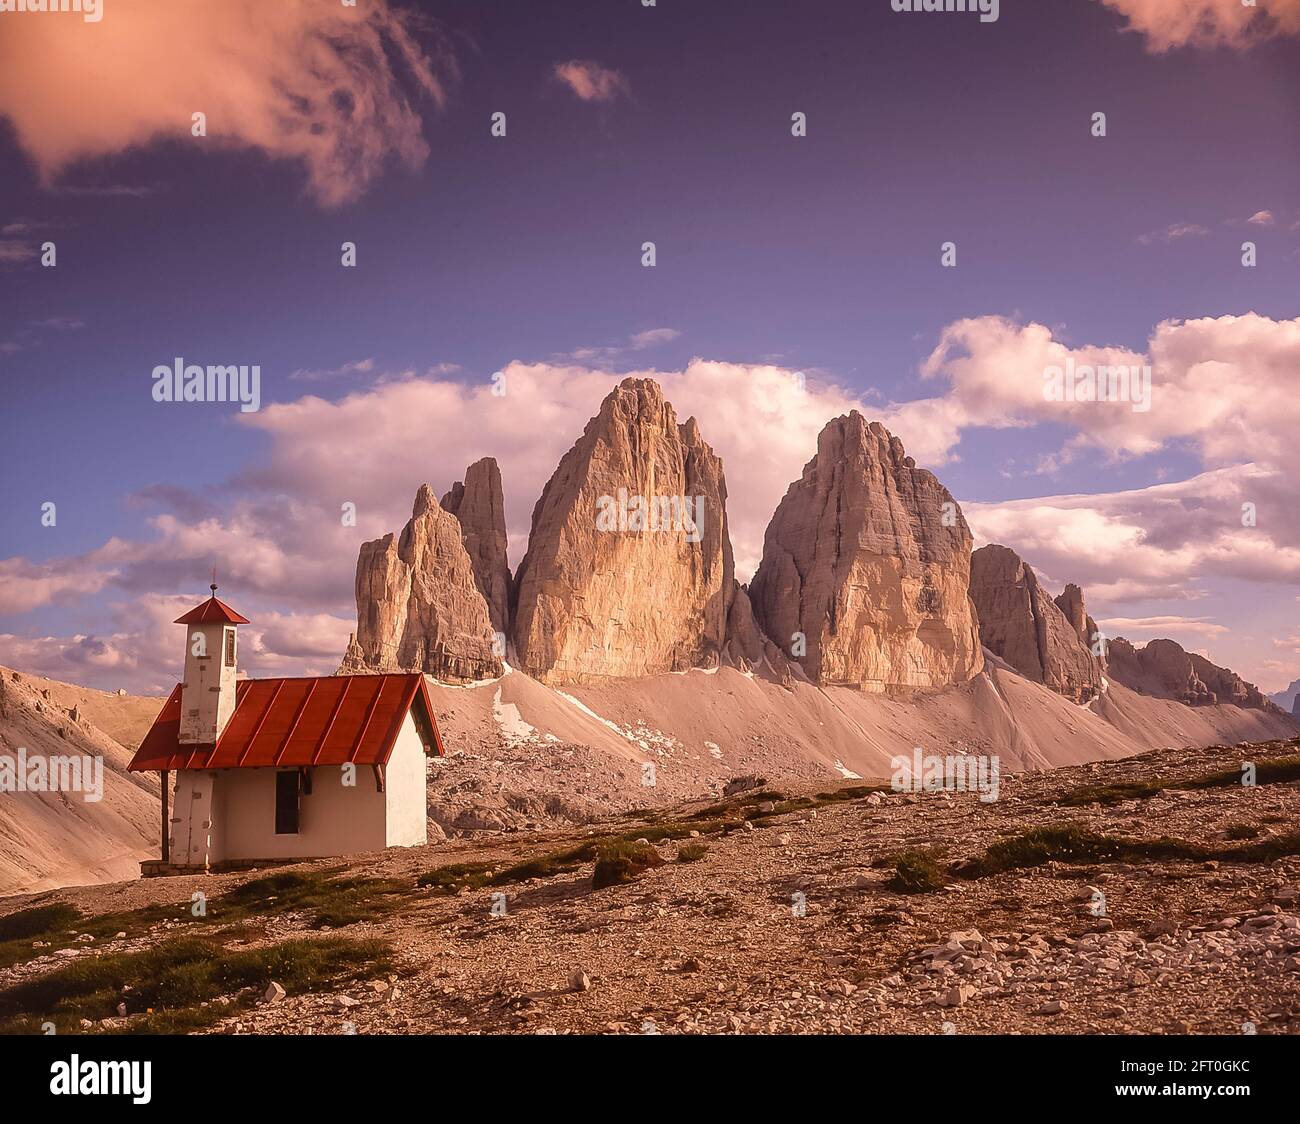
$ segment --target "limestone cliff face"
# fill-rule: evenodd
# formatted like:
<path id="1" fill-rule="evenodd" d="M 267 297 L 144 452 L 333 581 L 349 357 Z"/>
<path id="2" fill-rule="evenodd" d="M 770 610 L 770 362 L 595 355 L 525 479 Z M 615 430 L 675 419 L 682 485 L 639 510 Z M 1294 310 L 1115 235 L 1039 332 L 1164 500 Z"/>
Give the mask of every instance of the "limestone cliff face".
<path id="1" fill-rule="evenodd" d="M 1223 703 L 1278 712 L 1282 712 L 1255 687 L 1230 670 L 1215 665 L 1200 655 L 1188 652 L 1171 639 L 1155 639 L 1139 649 L 1121 636 L 1107 643 L 1108 674 L 1118 682 L 1138 692 L 1156 697 L 1171 699 L 1193 706 Z"/>
<path id="2" fill-rule="evenodd" d="M 562 459 L 534 510 L 528 551 L 516 575 L 513 635 L 522 670 L 550 684 L 594 682 L 716 664 L 723 647 L 734 593 L 733 564 L 726 518 L 726 487 L 722 463 L 705 442 L 693 417 L 680 426 L 658 383 L 647 379 L 626 379 L 610 393 L 573 448 Z"/>
<path id="3" fill-rule="evenodd" d="M 971 561 L 971 596 L 978 614 L 981 643 L 1032 681 L 1041 683 L 1076 702 L 1086 702 L 1101 691 L 1103 670 L 1083 638 L 1089 634 L 1082 594 L 1077 586 L 1067 586 L 1066 592 L 1054 601 L 1040 585 L 1034 572 L 1012 549 L 990 544 L 973 553 Z"/>
<path id="4" fill-rule="evenodd" d="M 441 501 L 441 507 L 456 516 L 461 525 L 464 544 L 472 565 L 476 584 L 486 600 L 493 629 L 503 634 L 508 634 L 508 611 L 511 580 L 507 555 L 507 537 L 501 475 L 495 458 L 486 457 L 468 466 L 463 482 L 456 482 Z"/>
<path id="5" fill-rule="evenodd" d="M 756 617 L 770 638 L 800 665 L 814 683 L 851 685 L 870 690 L 938 687 L 967 681 L 984 666 L 975 615 L 968 593 L 972 536 L 957 504 L 932 473 L 916 467 L 899 440 L 855 411 L 828 423 L 819 436 L 817 453 L 782 499 L 766 532 L 763 559 L 748 592 Z"/>
<path id="6" fill-rule="evenodd" d="M 502 662 L 494 652 L 494 634 L 487 602 L 476 584 L 474 567 L 462 539 L 462 526 L 456 517 L 439 506 L 429 485 L 423 485 L 417 494 L 411 518 L 396 541 L 392 533 L 361 546 L 356 575 L 358 630 L 344 658 L 342 672 L 387 671 L 423 671 L 443 680 L 465 681 L 502 674 Z"/>

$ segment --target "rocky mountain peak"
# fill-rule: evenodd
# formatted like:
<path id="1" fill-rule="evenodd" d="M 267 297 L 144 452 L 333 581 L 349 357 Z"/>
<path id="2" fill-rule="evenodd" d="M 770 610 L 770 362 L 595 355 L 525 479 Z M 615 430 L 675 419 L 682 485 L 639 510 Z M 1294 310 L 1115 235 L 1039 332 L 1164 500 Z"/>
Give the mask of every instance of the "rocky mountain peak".
<path id="1" fill-rule="evenodd" d="M 1071 584 L 1061 596 L 1053 600 L 1041 586 L 1034 571 L 1012 549 L 992 543 L 974 552 L 971 559 L 971 596 L 977 609 L 982 644 L 1029 679 L 1045 685 L 1076 702 L 1086 702 L 1101 691 L 1102 667 L 1092 655 L 1087 642 L 1088 624 L 1080 588 Z"/>
<path id="2" fill-rule="evenodd" d="M 441 507 L 456 516 L 461 525 L 464 545 L 472 563 L 476 584 L 486 600 L 493 629 L 503 634 L 508 632 L 509 601 L 511 581 L 507 553 L 508 546 L 501 474 L 495 458 L 485 457 L 471 464 L 466 470 L 464 482 L 455 482 L 441 501 Z"/>
<path id="3" fill-rule="evenodd" d="M 693 419 L 681 426 L 655 380 L 627 378 L 609 394 L 549 480 L 534 511 L 528 550 L 516 576 L 515 645 L 524 670 L 552 683 L 593 682 L 715 664 L 723 648 L 734 589 L 732 553 L 727 531 L 725 478 L 722 463 L 703 438 Z"/>
<path id="4" fill-rule="evenodd" d="M 966 681 L 983 667 L 977 625 L 968 593 L 971 535 L 957 503 L 931 472 L 917 468 L 899 438 L 854 410 L 828 423 L 818 436 L 817 451 L 781 501 L 766 532 L 763 557 L 748 594 L 756 616 L 773 642 L 800 664 L 814 683 L 851 685 L 870 690 L 940 686 Z"/>
<path id="5" fill-rule="evenodd" d="M 1155 697 L 1171 699 L 1191 706 L 1229 704 L 1279 713 L 1279 709 L 1255 687 L 1230 670 L 1216 665 L 1201 655 L 1187 651 L 1171 639 L 1153 639 L 1140 649 L 1123 637 L 1117 637 L 1107 643 L 1108 675 L 1133 690 Z"/>
<path id="6" fill-rule="evenodd" d="M 429 484 L 418 489 L 410 518 L 397 539 L 391 533 L 361 546 L 356 573 L 357 631 L 345 655 L 341 672 L 423 671 L 447 681 L 468 681 L 502 674 L 502 665 L 487 602 L 478 587 L 473 564 L 464 544 L 459 520 L 440 506 Z"/>

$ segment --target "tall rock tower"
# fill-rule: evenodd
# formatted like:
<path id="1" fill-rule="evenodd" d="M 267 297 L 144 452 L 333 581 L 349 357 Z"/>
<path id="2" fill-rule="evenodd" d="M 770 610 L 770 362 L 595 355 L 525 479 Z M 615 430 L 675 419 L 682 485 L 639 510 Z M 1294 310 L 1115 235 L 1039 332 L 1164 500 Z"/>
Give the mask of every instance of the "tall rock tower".
<path id="1" fill-rule="evenodd" d="M 517 572 L 514 640 L 523 671 L 548 683 L 594 682 L 716 665 L 723 648 L 735 587 L 726 512 L 726 487 L 722 463 L 704 440 L 694 417 L 679 425 L 673 409 L 655 380 L 628 378 L 615 388 L 554 472 L 534 510 L 528 551 Z"/>
<path id="2" fill-rule="evenodd" d="M 819 436 L 817 453 L 780 503 L 766 531 L 762 561 L 748 592 L 755 614 L 768 636 L 819 685 L 851 685 L 868 691 L 939 687 L 967 681 L 984 666 L 976 618 L 968 593 L 972 536 L 955 500 L 931 472 L 917 468 L 898 438 L 856 411 L 828 422 Z"/>

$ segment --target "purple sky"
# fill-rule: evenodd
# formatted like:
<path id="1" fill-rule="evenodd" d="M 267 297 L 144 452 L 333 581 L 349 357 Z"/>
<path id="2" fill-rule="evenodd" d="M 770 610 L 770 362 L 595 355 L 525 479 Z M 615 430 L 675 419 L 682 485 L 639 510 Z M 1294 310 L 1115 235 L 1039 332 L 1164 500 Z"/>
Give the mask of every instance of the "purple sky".
<path id="1" fill-rule="evenodd" d="M 96 686 L 165 690 L 179 673 L 181 640 L 168 622 L 203 593 L 215 564 L 227 599 L 251 619 L 250 672 L 333 671 L 353 618 L 352 577 L 358 543 L 401 526 L 420 482 L 442 492 L 479 455 L 500 459 L 516 563 L 540 486 L 615 378 L 652 372 L 725 458 L 739 568 L 747 579 L 774 503 L 813 452 L 819 426 L 853 404 L 886 422 L 961 500 L 978 538 L 1018 548 L 1053 588 L 1077 580 L 1102 624 L 1139 642 L 1166 634 L 1275 691 L 1300 675 L 1300 452 L 1300 329 L 1295 302 L 1300 255 L 1300 0 L 1241 8 L 1239 0 L 1004 0 L 995 24 L 961 13 L 895 14 L 887 0 L 621 2 L 360 4 L 356 13 L 319 2 L 109 0 L 99 24 L 71 15 L 0 14 L 0 373 L 5 390 L 0 562 L 0 662 Z M 151 370 L 180 356 L 190 362 L 260 364 L 262 409 L 153 402 Z M 1097 359 L 1152 364 L 1153 408 L 1043 401 L 1044 365 Z M 358 268 L 340 267 L 341 242 L 357 243 Z M 957 268 L 939 266 L 944 241 L 957 243 Z M 208 136 L 191 136 L 192 112 L 208 114 Z M 645 240 L 657 243 L 657 268 L 639 264 Z M 793 112 L 807 113 L 808 136 L 791 137 Z M 357 503 L 358 526 L 340 525 L 342 503 Z M 1245 240 L 1258 244 L 1258 266 L 1240 265 Z M 57 244 L 57 267 L 40 266 L 44 242 Z M 57 503 L 57 526 L 41 526 L 43 502 Z M 508 115 L 505 138 L 489 134 L 496 111 Z M 1107 113 L 1107 136 L 1090 135 L 1096 111 Z M 1241 526 L 1244 502 L 1256 504 L 1257 526 Z M 488 388 L 506 370 L 505 397 Z"/>

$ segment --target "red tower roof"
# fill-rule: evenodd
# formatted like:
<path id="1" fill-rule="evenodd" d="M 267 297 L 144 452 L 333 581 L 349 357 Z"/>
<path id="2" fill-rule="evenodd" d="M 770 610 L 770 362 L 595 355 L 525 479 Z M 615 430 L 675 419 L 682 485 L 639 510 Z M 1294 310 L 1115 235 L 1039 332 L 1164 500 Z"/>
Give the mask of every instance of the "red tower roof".
<path id="1" fill-rule="evenodd" d="M 215 592 L 217 587 L 212 585 L 213 595 L 206 601 L 178 618 L 174 623 L 187 624 L 228 623 L 236 625 L 250 623 L 248 619 L 236 612 L 216 597 Z"/>

